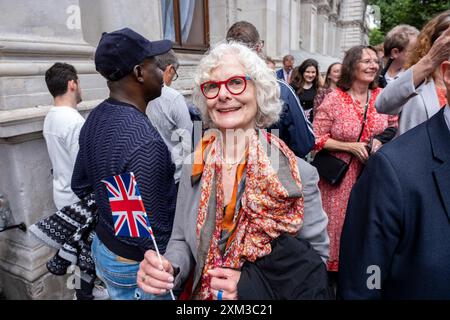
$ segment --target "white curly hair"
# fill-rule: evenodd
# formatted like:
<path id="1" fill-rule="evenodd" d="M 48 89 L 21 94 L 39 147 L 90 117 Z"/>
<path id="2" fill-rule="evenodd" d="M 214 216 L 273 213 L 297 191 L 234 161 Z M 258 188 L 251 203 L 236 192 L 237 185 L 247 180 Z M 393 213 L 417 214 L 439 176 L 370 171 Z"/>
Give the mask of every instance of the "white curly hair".
<path id="1" fill-rule="evenodd" d="M 250 76 L 256 88 L 256 96 L 258 109 L 255 121 L 257 128 L 266 128 L 278 121 L 282 108 L 282 103 L 280 99 L 280 89 L 276 79 L 275 73 L 267 65 L 258 54 L 244 45 L 234 42 L 220 43 L 210 49 L 200 62 L 195 73 L 194 80 L 193 101 L 197 108 L 201 111 L 203 120 L 210 129 L 216 127 L 211 120 L 207 111 L 206 100 L 200 89 L 200 85 L 210 79 L 211 71 L 220 65 L 224 55 L 230 54 L 236 56 L 236 58 L 244 68 L 246 74 Z"/>

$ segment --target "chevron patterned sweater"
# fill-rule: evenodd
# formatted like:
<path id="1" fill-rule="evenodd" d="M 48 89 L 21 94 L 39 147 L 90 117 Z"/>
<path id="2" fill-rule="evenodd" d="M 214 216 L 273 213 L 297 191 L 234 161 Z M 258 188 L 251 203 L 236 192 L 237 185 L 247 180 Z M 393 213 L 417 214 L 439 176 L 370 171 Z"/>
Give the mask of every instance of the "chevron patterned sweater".
<path id="1" fill-rule="evenodd" d="M 171 234 L 176 203 L 176 191 L 173 177 L 175 168 L 168 150 L 164 142 L 157 131 L 151 124 L 147 116 L 132 105 L 109 98 L 96 107 L 90 114 L 80 133 L 79 142 L 80 147 L 72 178 L 72 188 L 76 195 L 82 198 L 94 190 L 98 209 L 99 220 L 96 228 L 96 232 L 99 238 L 110 251 L 122 257 L 137 261 L 141 261 L 146 250 L 154 248 L 150 238 L 133 238 L 115 237 L 112 215 L 106 190 L 101 180 L 106 177 L 132 171 L 136 178 L 151 225 L 160 251 L 164 253 Z"/>

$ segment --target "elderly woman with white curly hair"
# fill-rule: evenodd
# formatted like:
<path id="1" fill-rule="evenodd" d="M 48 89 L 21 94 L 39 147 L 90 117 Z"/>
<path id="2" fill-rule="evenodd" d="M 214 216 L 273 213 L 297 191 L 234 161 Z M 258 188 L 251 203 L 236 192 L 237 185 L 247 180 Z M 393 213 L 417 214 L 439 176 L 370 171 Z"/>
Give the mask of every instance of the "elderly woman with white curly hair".
<path id="1" fill-rule="evenodd" d="M 263 130 L 278 120 L 282 105 L 279 99 L 279 88 L 274 74 L 257 54 L 240 43 L 217 44 L 201 61 L 195 76 L 194 99 L 210 129 L 205 134 L 192 155 L 185 161 L 181 177 L 174 224 L 172 235 L 161 263 L 156 253 L 151 250 L 147 251 L 138 271 L 138 284 L 144 291 L 158 295 L 165 295 L 172 288 L 180 299 L 293 299 L 298 298 L 317 299 L 329 297 L 324 260 L 328 257 L 327 218 L 322 208 L 317 173 L 313 167 L 296 157 L 283 141 Z"/>

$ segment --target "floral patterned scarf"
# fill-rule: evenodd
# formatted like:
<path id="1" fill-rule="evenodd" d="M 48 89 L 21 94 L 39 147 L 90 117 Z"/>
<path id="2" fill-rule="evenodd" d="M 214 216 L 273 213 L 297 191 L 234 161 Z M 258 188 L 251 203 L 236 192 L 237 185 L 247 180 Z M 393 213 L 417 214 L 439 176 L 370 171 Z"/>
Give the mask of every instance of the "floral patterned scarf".
<path id="1" fill-rule="evenodd" d="M 257 259 L 269 254 L 271 250 L 270 242 L 283 233 L 296 234 L 302 225 L 303 217 L 303 208 L 302 185 L 295 155 L 280 139 L 264 131 L 260 131 L 262 137 L 261 141 L 256 133 L 251 136 L 245 155 L 245 159 L 238 167 L 231 201 L 225 208 L 222 181 L 222 155 L 221 139 L 214 134 L 205 136 L 194 152 L 194 162 L 192 176 L 192 184 L 196 183 L 202 178 L 201 197 L 199 204 L 196 234 L 199 242 L 202 235 L 205 222 L 209 214 L 215 215 L 215 226 L 211 227 L 212 235 L 206 257 L 197 260 L 204 261 L 199 284 L 193 297 L 200 299 L 212 299 L 210 285 L 211 277 L 207 274 L 208 270 L 220 267 L 240 269 L 246 260 L 253 262 Z M 282 184 L 277 173 L 271 164 L 266 148 L 271 146 L 277 148 L 279 157 L 285 157 L 289 165 L 284 174 L 293 186 L 285 188 Z M 223 254 L 219 247 L 219 243 L 225 229 L 230 235 Z M 243 176 L 245 180 L 245 187 L 240 203 L 236 203 L 238 186 Z M 234 209 L 240 204 L 239 210 Z M 268 143 L 261 143 L 265 139 Z"/>

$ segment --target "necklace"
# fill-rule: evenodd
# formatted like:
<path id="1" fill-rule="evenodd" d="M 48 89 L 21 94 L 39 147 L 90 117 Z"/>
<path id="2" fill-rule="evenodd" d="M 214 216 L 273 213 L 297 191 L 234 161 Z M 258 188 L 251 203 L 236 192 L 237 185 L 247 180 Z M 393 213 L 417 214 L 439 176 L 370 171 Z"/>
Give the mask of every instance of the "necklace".
<path id="1" fill-rule="evenodd" d="M 239 157 L 241 158 L 235 161 L 231 162 L 230 163 L 227 159 L 226 161 L 221 155 L 221 161 L 224 166 L 226 170 L 228 175 L 231 175 L 233 168 L 240 163 L 243 157 L 244 156 Z"/>
<path id="2" fill-rule="evenodd" d="M 362 109 L 363 108 L 363 104 L 361 102 L 362 100 L 356 98 L 352 91 L 350 89 L 349 92 L 348 92 L 353 102 L 353 104 L 358 106 L 358 107 Z M 367 105 L 370 99 L 370 91 L 367 92 L 366 101 L 366 103 Z"/>

